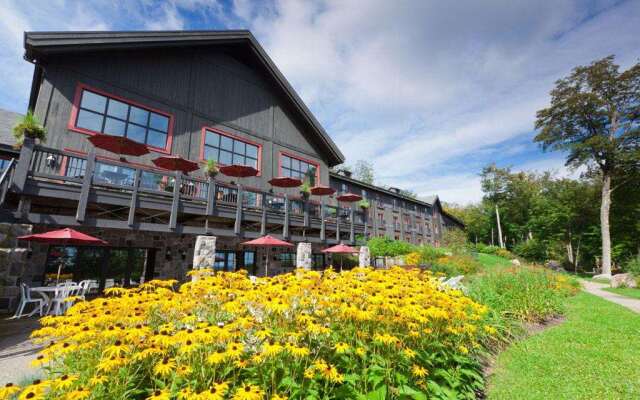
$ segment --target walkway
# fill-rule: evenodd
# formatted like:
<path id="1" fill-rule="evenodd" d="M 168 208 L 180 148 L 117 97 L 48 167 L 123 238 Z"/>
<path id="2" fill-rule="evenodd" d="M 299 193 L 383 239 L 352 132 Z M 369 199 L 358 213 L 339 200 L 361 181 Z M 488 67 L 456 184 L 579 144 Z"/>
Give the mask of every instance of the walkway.
<path id="1" fill-rule="evenodd" d="M 582 280 L 582 284 L 585 291 L 589 293 L 600 297 L 611 302 L 618 304 L 631 310 L 637 313 L 640 313 L 640 299 L 636 299 L 627 297 L 603 290 L 601 289 L 609 287 L 611 285 L 586 280 Z"/>
<path id="2" fill-rule="evenodd" d="M 33 330 L 39 327 L 37 319 L 33 318 L 17 320 L 6 320 L 4 315 L 0 315 L 0 386 L 4 386 L 7 382 L 19 383 L 26 379 L 34 379 L 39 373 L 37 368 L 31 367 L 30 363 L 35 358 L 40 347 L 32 343 L 29 336 Z"/>

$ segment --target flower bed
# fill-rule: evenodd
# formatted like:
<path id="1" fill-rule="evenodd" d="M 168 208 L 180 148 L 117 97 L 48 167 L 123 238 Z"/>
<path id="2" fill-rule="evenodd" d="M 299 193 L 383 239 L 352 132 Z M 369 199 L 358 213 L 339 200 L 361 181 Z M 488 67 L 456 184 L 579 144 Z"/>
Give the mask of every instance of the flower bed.
<path id="1" fill-rule="evenodd" d="M 475 354 L 481 350 L 481 342 L 496 331 L 482 321 L 488 309 L 457 291 L 440 289 L 431 273 L 397 268 L 378 270 L 358 268 L 344 273 L 302 271 L 270 278 L 259 278 L 254 284 L 244 273 L 200 273 L 195 281 L 182 285 L 177 292 L 170 289 L 174 282 L 152 281 L 137 289 L 111 289 L 108 297 L 76 304 L 65 316 L 42 318 L 43 327 L 33 336 L 49 344 L 37 360 L 48 370 L 47 379 L 21 389 L 20 398 L 30 398 L 111 399 L 119 398 L 182 399 L 377 399 L 425 399 L 434 395 L 440 397 L 473 398 L 483 384 Z"/>

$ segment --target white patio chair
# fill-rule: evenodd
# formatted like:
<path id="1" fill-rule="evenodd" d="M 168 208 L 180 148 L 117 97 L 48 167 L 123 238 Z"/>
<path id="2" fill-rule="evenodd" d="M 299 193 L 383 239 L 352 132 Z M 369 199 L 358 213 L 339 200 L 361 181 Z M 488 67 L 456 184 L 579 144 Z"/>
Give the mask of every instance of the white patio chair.
<path id="1" fill-rule="evenodd" d="M 82 280 L 78 285 L 79 287 L 75 295 L 84 300 L 86 295 L 89 291 L 91 289 L 92 281 L 90 280 Z"/>
<path id="2" fill-rule="evenodd" d="M 24 316 L 23 312 L 27 304 L 32 303 L 36 304 L 40 315 L 42 317 L 45 305 L 45 300 L 42 298 L 31 298 L 31 290 L 26 284 L 22 283 L 20 286 L 21 297 L 20 298 L 20 302 L 16 311 L 16 312 L 12 318 L 20 318 Z"/>
<path id="3" fill-rule="evenodd" d="M 47 312 L 48 315 L 53 309 L 53 315 L 61 315 L 66 309 L 66 304 L 64 300 L 69 296 L 69 294 L 73 289 L 76 284 L 74 283 L 70 284 L 67 282 L 57 285 L 54 296 L 51 300 Z"/>

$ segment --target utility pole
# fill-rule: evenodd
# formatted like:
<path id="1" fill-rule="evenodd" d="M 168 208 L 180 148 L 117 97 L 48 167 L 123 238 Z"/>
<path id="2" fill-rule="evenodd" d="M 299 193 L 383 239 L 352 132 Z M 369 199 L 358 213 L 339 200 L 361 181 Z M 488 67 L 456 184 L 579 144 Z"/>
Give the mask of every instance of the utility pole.
<path id="1" fill-rule="evenodd" d="M 500 218 L 499 209 L 497 204 L 496 202 L 495 208 L 496 212 L 496 216 L 498 232 L 499 244 L 500 248 L 505 248 L 502 233 Z"/>

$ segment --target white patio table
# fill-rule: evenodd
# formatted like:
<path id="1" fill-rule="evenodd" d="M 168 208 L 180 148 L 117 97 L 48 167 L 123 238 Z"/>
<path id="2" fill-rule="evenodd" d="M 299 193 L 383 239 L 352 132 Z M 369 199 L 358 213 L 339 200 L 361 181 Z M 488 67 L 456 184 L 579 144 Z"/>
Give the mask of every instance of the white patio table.
<path id="1" fill-rule="evenodd" d="M 38 294 L 45 300 L 45 310 L 48 309 L 51 302 L 51 296 L 52 292 L 55 295 L 56 290 L 59 290 L 59 287 L 55 286 L 43 286 L 39 287 L 34 287 L 30 288 L 31 292 Z M 75 290 L 79 288 L 79 285 L 74 285 L 70 286 L 66 286 L 68 290 Z M 32 311 L 28 316 L 33 316 L 38 309 Z M 54 310 L 49 310 L 52 311 Z"/>

